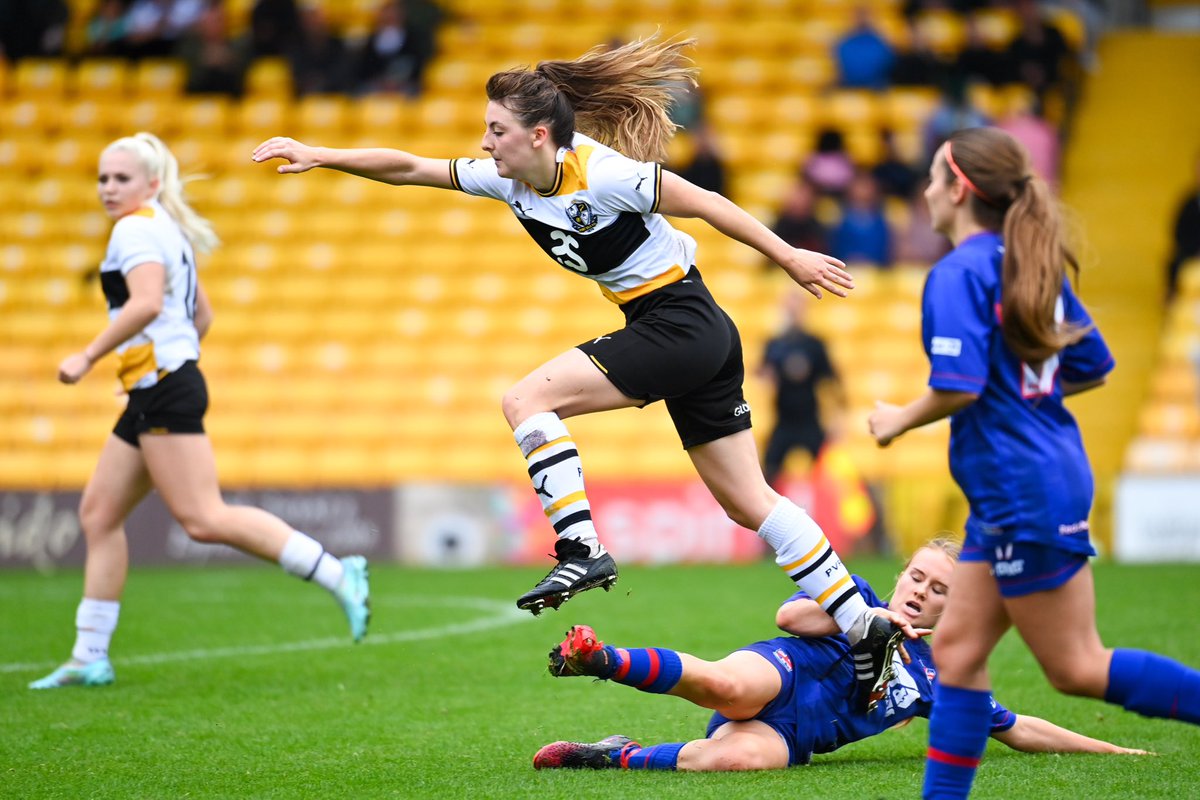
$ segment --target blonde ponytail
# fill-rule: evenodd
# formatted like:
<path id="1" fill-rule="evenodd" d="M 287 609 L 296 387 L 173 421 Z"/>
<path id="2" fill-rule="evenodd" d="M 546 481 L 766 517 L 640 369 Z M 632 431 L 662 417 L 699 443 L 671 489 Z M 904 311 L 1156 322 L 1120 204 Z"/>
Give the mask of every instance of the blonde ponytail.
<path id="1" fill-rule="evenodd" d="M 210 222 L 195 212 L 185 200 L 177 159 L 160 139 L 152 133 L 138 132 L 132 136 L 119 139 L 111 143 L 105 150 L 119 149 L 133 153 L 151 178 L 159 181 L 160 187 L 156 199 L 178 224 L 194 248 L 201 252 L 211 252 L 221 243 Z"/>

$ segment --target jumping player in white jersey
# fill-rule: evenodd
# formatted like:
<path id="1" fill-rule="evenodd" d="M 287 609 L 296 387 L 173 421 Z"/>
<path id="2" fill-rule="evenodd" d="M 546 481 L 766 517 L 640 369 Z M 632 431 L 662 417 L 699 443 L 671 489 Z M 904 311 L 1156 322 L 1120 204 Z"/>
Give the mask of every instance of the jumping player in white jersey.
<path id="1" fill-rule="evenodd" d="M 576 625 L 550 653 L 549 668 L 554 677 L 586 676 L 630 686 L 647 693 L 669 694 L 713 710 L 704 739 L 643 747 L 625 736 L 612 736 L 595 743 L 560 741 L 542 747 L 533 758 L 534 768 L 607 768 L 695 771 L 777 769 L 809 763 L 813 754 L 826 753 L 931 714 L 937 672 L 926 641 L 909 642 L 892 659 L 889 686 L 877 706 L 867 713 L 856 707 L 854 674 L 848 660 L 849 645 L 825 612 L 801 591 L 789 599 L 776 613 L 776 624 L 789 635 L 749 644 L 714 663 L 667 648 L 618 648 L 599 641 L 590 627 Z M 917 549 L 898 577 L 889 603 L 920 629 L 933 629 L 944 608 L 960 546 L 950 539 L 934 539 Z M 1015 714 L 991 699 L 988 734 L 1014 749 L 1029 752 L 1144 754 L 1068 730 L 1036 717 Z M 888 606 L 861 577 L 854 578 L 872 605 Z"/>
<path id="2" fill-rule="evenodd" d="M 59 366 L 59 380 L 69 385 L 80 381 L 100 358 L 113 351 L 118 355 L 117 371 L 129 401 L 102 451 L 96 468 L 83 493 L 79 514 L 87 545 L 84 594 L 76 615 L 77 636 L 70 660 L 29 687 L 35 689 L 112 684 L 115 675 L 108 654 L 128 570 L 128 549 L 123 520 L 153 487 L 189 536 L 197 542 L 226 544 L 263 559 L 277 562 L 289 573 L 317 583 L 333 593 L 349 620 L 355 642 L 365 635 L 369 618 L 368 567 L 361 555 L 338 559 L 325 552 L 321 544 L 265 511 L 256 508 L 225 505 L 220 493 L 212 449 L 202 425 L 208 402 L 206 383 L 198 368 L 199 343 L 212 322 L 212 309 L 198 281 L 194 250 L 209 251 L 219 242 L 209 224 L 189 207 L 183 197 L 176 159 L 158 138 L 145 132 L 110 143 L 99 158 L 99 197 L 114 224 L 100 276 L 109 311 L 109 325 L 81 351 L 65 358 Z"/>
<path id="3" fill-rule="evenodd" d="M 886 642 L 907 624 L 868 607 L 818 526 L 801 508 L 774 492 L 762 477 L 742 386 L 745 370 L 737 327 L 712 299 L 696 267 L 696 242 L 670 225 L 662 215 L 701 218 L 725 234 L 762 252 L 817 298 L 825 291 L 844 297 L 853 280 L 835 258 L 791 247 L 722 195 L 700 189 L 659 166 L 674 128 L 667 115 L 671 84 L 695 81 L 681 54 L 691 41 L 660 42 L 652 37 L 610 51 L 597 47 L 574 61 L 551 61 L 495 74 L 488 80 L 483 149 L 491 158 L 432 159 L 392 149 L 334 149 L 310 146 L 287 138 L 271 138 L 254 150 L 253 160 L 285 159 L 279 173 L 301 173 L 320 166 L 391 184 L 453 189 L 505 202 L 541 248 L 562 267 L 598 283 L 603 296 L 620 306 L 628 323 L 552 358 L 513 386 L 503 398 L 503 411 L 527 460 L 532 483 L 557 534 L 557 566 L 516 604 L 535 613 L 559 606 L 575 593 L 616 582 L 618 570 L 594 531 L 578 450 L 563 420 L 576 415 L 665 401 L 683 444 L 704 482 L 732 520 L 756 532 L 775 550 L 780 567 L 832 615 L 858 648 L 865 696 L 878 676 Z"/>

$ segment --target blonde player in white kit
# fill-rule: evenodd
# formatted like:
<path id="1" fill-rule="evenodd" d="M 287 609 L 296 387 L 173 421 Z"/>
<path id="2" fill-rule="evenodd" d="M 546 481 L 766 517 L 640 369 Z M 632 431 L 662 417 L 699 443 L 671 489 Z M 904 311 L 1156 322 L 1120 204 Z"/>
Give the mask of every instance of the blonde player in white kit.
<path id="1" fill-rule="evenodd" d="M 158 138 L 146 132 L 116 140 L 103 151 L 99 163 L 98 189 L 101 202 L 115 223 L 101 270 L 101 283 L 109 309 L 109 325 L 81 351 L 66 357 L 59 366 L 59 381 L 76 384 L 98 360 L 113 351 L 118 355 L 117 373 L 130 398 L 81 497 L 80 518 L 87 545 L 84 594 L 76 614 L 77 636 L 70 660 L 29 688 L 44 689 L 75 685 L 93 686 L 113 683 L 114 673 L 108 654 L 128 570 L 128 550 L 123 521 L 153 486 L 192 540 L 227 545 L 281 565 L 289 573 L 320 584 L 334 595 L 349 619 L 353 640 L 364 637 L 369 619 L 368 565 L 361 555 L 338 559 L 325 552 L 321 544 L 262 509 L 226 505 L 220 494 L 212 449 L 202 423 L 208 402 L 205 380 L 197 367 L 199 343 L 212 322 L 212 310 L 198 282 L 194 249 L 209 251 L 219 242 L 210 225 L 189 207 L 183 197 L 176 159 Z"/>
<path id="2" fill-rule="evenodd" d="M 454 189 L 503 201 L 542 249 L 562 267 L 599 283 L 602 295 L 622 308 L 627 324 L 556 356 L 518 382 L 503 398 L 503 408 L 545 513 L 557 533 L 557 566 L 516 604 L 534 613 L 559 606 L 577 592 L 613 585 L 618 571 L 594 530 L 578 451 L 562 419 L 576 415 L 665 401 L 681 440 L 701 477 L 732 520 L 756 532 L 776 551 L 778 565 L 832 616 L 855 644 L 864 701 L 881 674 L 887 644 L 901 626 L 911 636 L 912 627 L 869 609 L 822 532 L 805 511 L 773 491 L 763 478 L 742 390 L 744 370 L 738 329 L 711 297 L 696 267 L 696 242 L 669 224 L 663 215 L 701 218 L 723 233 L 762 252 L 817 298 L 825 291 L 844 296 L 853 281 L 836 259 L 791 247 L 735 204 L 665 171 L 659 165 L 675 127 L 667 115 L 671 85 L 696 84 L 681 52 L 691 41 L 660 42 L 654 37 L 611 50 L 595 48 L 574 61 L 552 61 L 491 76 L 482 148 L 491 158 L 431 159 L 391 149 L 335 149 L 309 146 L 286 138 L 272 138 L 255 149 L 253 160 L 285 159 L 279 173 L 300 173 L 320 166 L 392 184 Z"/>

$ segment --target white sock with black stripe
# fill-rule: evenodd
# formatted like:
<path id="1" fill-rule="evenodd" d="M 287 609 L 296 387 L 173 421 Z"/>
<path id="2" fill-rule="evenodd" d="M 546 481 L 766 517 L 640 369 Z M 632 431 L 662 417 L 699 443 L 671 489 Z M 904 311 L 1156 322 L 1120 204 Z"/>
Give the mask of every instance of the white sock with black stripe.
<path id="1" fill-rule="evenodd" d="M 593 524 L 589 502 L 585 493 L 581 462 L 575 444 L 562 420 L 554 412 L 542 412 L 527 418 L 514 430 L 514 437 L 528 463 L 528 472 L 545 514 L 553 526 L 559 538 L 575 539 L 587 545 L 593 558 L 605 552 L 599 541 Z"/>
<path id="2" fill-rule="evenodd" d="M 340 560 L 326 552 L 320 543 L 303 533 L 293 530 L 280 554 L 279 563 L 287 572 L 304 580 L 314 582 L 331 592 L 335 591 L 342 580 L 344 569 Z"/>
<path id="3" fill-rule="evenodd" d="M 775 550 L 777 563 L 797 585 L 831 615 L 843 632 L 847 632 L 868 608 L 859 590 L 820 528 L 804 510 L 786 498 L 781 499 L 758 530 L 758 535 Z"/>

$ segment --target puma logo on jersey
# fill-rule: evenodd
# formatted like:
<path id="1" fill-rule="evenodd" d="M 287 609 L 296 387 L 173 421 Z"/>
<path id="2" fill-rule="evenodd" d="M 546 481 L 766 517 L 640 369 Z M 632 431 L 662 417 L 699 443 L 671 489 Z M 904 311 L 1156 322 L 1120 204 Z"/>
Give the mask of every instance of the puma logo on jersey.
<path id="1" fill-rule="evenodd" d="M 597 343 L 603 340 L 610 340 L 613 338 L 610 336 L 599 336 L 594 339 L 592 343 Z"/>
<path id="2" fill-rule="evenodd" d="M 527 215 L 527 209 L 522 205 L 520 201 L 515 200 L 510 203 L 516 210 L 516 211 L 522 215 Z"/>
<path id="3" fill-rule="evenodd" d="M 638 181 L 635 187 L 635 191 L 640 191 L 640 188 L 646 179 L 647 176 L 641 176 Z"/>
<path id="4" fill-rule="evenodd" d="M 546 490 L 546 486 L 548 481 L 548 476 L 544 476 L 542 481 L 541 486 L 535 487 L 536 494 L 545 496 L 548 498 L 552 498 L 553 496 L 550 492 Z"/>

